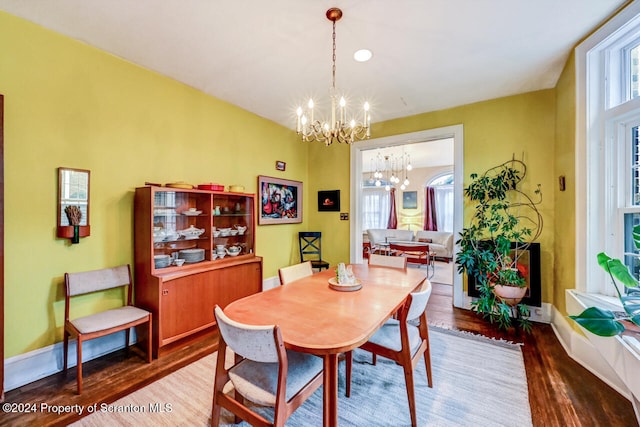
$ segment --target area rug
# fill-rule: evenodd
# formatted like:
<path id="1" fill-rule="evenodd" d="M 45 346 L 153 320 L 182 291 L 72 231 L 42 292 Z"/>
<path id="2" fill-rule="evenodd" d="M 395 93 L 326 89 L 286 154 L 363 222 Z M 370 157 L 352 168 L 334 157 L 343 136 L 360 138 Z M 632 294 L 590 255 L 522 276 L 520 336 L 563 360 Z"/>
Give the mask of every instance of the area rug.
<path id="1" fill-rule="evenodd" d="M 414 374 L 415 380 L 418 422 L 420 426 L 532 426 L 531 413 L 528 400 L 528 391 L 522 354 L 519 346 L 472 335 L 430 327 L 430 335 L 433 375 L 433 388 L 428 388 L 424 361 L 420 362 Z M 215 354 L 193 363 L 109 405 L 98 404 L 94 413 L 76 422 L 73 426 L 209 426 L 210 422 Z M 339 399 L 339 426 L 410 426 L 410 418 L 402 368 L 389 360 L 379 357 L 376 366 L 370 364 L 371 355 L 357 349 L 354 358 L 351 398 L 344 397 L 344 366 L 340 366 Z M 287 426 L 322 426 L 322 389 L 320 389 L 288 419 Z M 232 425 L 232 417 L 223 409 L 222 425 Z M 258 408 L 270 416 L 270 408 Z M 249 425 L 241 422 L 242 427 Z"/>

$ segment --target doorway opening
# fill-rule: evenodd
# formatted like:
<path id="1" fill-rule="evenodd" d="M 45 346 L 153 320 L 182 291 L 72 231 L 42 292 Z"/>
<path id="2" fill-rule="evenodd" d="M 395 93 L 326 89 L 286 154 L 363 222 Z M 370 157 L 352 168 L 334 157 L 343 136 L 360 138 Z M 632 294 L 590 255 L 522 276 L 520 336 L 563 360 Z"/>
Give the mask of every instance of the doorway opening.
<path id="1" fill-rule="evenodd" d="M 357 142 L 351 146 L 351 213 L 350 232 L 351 249 L 350 258 L 353 263 L 363 263 L 363 234 L 365 230 L 364 211 L 365 207 L 363 203 L 365 190 L 371 167 L 371 158 L 387 151 L 410 154 L 412 166 L 419 165 L 419 156 L 426 154 L 426 158 L 432 160 L 436 157 L 448 154 L 452 160 L 443 162 L 433 169 L 427 167 L 422 169 L 423 176 L 415 175 L 415 188 L 398 189 L 399 195 L 395 197 L 400 201 L 398 207 L 402 207 L 402 192 L 406 190 L 422 193 L 424 201 L 424 189 L 427 183 L 444 174 L 451 174 L 453 181 L 453 205 L 452 232 L 455 240 L 462 228 L 463 186 L 463 125 L 456 125 L 447 127 Z M 408 208 L 399 210 L 397 229 L 421 230 L 425 225 L 420 213 L 421 209 Z M 463 292 L 461 277 L 453 270 L 453 306 L 467 308 L 470 301 Z M 418 200 L 417 207 L 422 204 Z M 455 244 L 453 248 L 455 258 Z"/>

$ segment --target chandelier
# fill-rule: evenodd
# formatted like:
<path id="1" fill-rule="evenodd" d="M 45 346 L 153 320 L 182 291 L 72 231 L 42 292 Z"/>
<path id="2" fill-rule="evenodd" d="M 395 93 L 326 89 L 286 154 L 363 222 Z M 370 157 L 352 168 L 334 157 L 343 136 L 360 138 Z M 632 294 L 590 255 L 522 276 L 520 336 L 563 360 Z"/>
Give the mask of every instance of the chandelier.
<path id="1" fill-rule="evenodd" d="M 358 121 L 355 116 L 348 119 L 347 103 L 343 95 L 339 97 L 335 82 L 336 68 L 336 23 L 342 16 L 342 11 L 338 8 L 332 8 L 326 11 L 326 16 L 333 24 L 333 31 L 332 38 L 333 42 L 332 59 L 332 85 L 330 91 L 331 109 L 330 120 L 322 119 L 316 119 L 314 112 L 314 102 L 311 98 L 307 104 L 307 108 L 304 112 L 302 107 L 298 107 L 296 112 L 297 116 L 296 131 L 303 141 L 310 142 L 315 141 L 324 142 L 327 146 L 336 141 L 349 144 L 370 137 L 370 124 L 369 103 L 365 102 L 361 113 L 355 113 L 360 116 L 362 121 Z"/>
<path id="2" fill-rule="evenodd" d="M 405 153 L 399 156 L 392 153 L 384 156 L 378 153 L 375 159 L 372 159 L 371 173 L 368 181 L 378 187 L 385 186 L 385 190 L 390 191 L 391 188 L 402 182 L 399 189 L 404 190 L 409 186 L 410 182 L 408 178 L 408 172 L 412 170 L 412 167 L 409 154 Z"/>

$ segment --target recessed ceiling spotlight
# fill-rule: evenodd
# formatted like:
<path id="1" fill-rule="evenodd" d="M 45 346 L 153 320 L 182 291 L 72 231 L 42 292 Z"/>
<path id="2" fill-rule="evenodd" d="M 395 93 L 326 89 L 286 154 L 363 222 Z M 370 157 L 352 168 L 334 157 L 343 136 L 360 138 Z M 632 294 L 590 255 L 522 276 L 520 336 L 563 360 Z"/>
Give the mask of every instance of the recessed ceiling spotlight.
<path id="1" fill-rule="evenodd" d="M 360 49 L 354 53 L 354 59 L 359 62 L 365 62 L 371 59 L 372 55 L 371 51 L 367 49 Z"/>

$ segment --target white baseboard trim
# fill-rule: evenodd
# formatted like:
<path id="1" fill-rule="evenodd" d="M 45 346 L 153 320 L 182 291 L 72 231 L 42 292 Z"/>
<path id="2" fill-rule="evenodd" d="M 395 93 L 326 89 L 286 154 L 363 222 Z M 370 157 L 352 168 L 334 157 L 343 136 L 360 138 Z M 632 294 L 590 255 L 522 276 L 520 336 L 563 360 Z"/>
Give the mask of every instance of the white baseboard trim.
<path id="1" fill-rule="evenodd" d="M 591 343 L 588 339 L 573 329 L 570 324 L 568 319 L 553 306 L 553 316 L 551 325 L 557 338 L 568 355 L 586 369 L 626 398 L 631 400 L 632 396 L 628 388 L 595 347 Z"/>
<path id="2" fill-rule="evenodd" d="M 59 342 L 52 345 L 12 357 L 4 359 L 4 390 L 9 391 L 59 372 L 63 371 L 63 342 Z M 84 342 L 82 350 L 84 362 L 97 358 L 125 347 L 125 332 L 121 331 L 110 335 Z M 76 367 L 76 339 L 69 341 L 68 368 Z M 135 328 L 131 330 L 130 344 L 136 343 Z"/>

